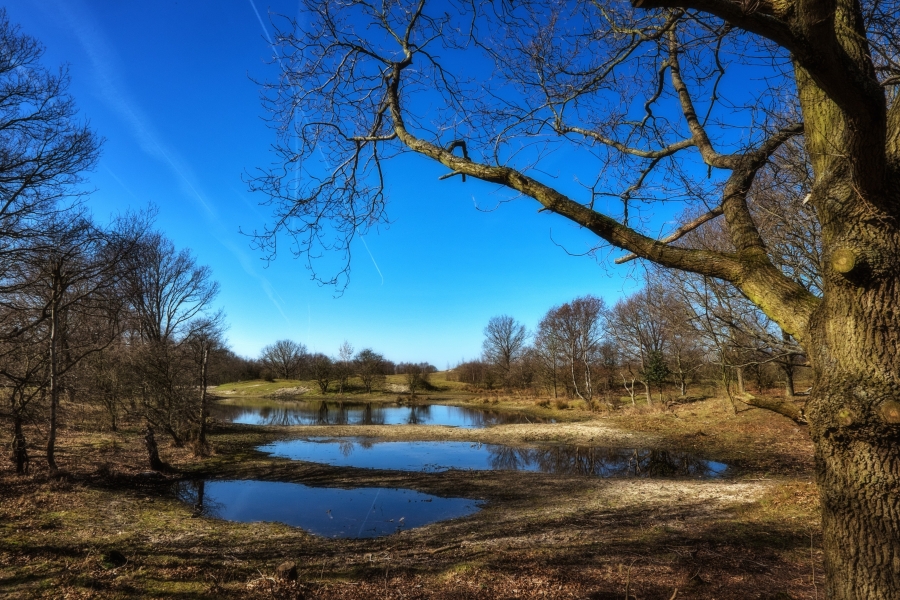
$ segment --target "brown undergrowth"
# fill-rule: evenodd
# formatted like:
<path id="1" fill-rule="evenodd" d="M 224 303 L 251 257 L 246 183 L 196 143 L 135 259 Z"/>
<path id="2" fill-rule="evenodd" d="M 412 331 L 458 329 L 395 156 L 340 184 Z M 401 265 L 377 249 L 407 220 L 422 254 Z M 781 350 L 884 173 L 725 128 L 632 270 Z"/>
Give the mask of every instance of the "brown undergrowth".
<path id="1" fill-rule="evenodd" d="M 651 446 L 692 450 L 702 457 L 726 461 L 735 466 L 724 480 L 664 480 L 604 479 L 521 472 L 474 472 L 410 473 L 330 467 L 274 459 L 253 449 L 261 443 L 298 434 L 298 428 L 270 428 L 217 424 L 212 431 L 213 455 L 201 460 L 161 439 L 160 450 L 172 471 L 161 475 L 148 475 L 138 428 L 100 434 L 75 425 L 62 430 L 58 459 L 65 473 L 53 479 L 42 466 L 39 448 L 32 448 L 32 474 L 17 478 L 5 462 L 0 470 L 0 595 L 13 598 L 249 597 L 272 598 L 626 598 L 702 598 L 815 598 L 822 585 L 816 491 L 810 480 L 810 449 L 804 433 L 782 418 L 755 410 L 733 414 L 721 400 L 707 400 L 664 411 L 625 411 L 580 416 L 576 423 L 497 426 L 483 431 L 419 426 L 351 428 L 330 435 L 374 435 L 384 439 L 460 439 L 517 445 L 546 441 L 565 441 L 622 447 Z M 484 501 L 484 509 L 474 515 L 376 539 L 329 540 L 277 523 L 230 523 L 196 515 L 172 494 L 175 480 L 198 478 L 290 480 L 318 486 L 403 487 L 439 495 L 472 497 Z M 277 580 L 274 569 L 285 560 L 298 564 L 297 581 Z M 322 434 L 305 427 L 302 434 Z"/>

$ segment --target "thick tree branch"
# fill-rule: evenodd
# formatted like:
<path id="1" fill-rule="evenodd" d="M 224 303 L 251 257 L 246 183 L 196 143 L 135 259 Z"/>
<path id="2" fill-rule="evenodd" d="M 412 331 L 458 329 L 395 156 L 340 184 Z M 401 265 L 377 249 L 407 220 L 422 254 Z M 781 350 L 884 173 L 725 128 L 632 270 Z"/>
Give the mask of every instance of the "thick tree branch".
<path id="1" fill-rule="evenodd" d="M 734 396 L 740 401 L 753 407 L 768 410 L 782 415 L 790 419 L 799 425 L 807 425 L 808 421 L 805 413 L 803 409 L 791 400 L 781 398 L 759 397 L 747 393 Z"/>
<path id="2" fill-rule="evenodd" d="M 743 3 L 726 0 L 631 0 L 634 7 L 647 9 L 656 8 L 693 9 L 719 17 L 734 26 L 769 39 L 792 53 L 798 63 L 806 69 L 821 88 L 839 105 L 846 116 L 873 125 L 883 124 L 884 100 L 878 81 L 863 65 L 866 61 L 850 55 L 837 38 L 835 23 L 835 2 L 823 2 L 819 0 L 799 0 L 785 5 L 785 11 L 778 10 L 774 2 L 762 0 L 757 10 L 746 10 Z"/>
<path id="3" fill-rule="evenodd" d="M 683 225 L 667 236 L 659 241 L 662 243 L 669 244 L 676 241 L 707 222 L 723 214 L 723 208 L 719 206 L 707 212 L 695 219 Z M 615 264 L 624 264 L 639 257 L 636 254 L 632 253 L 614 260 Z"/>
<path id="4" fill-rule="evenodd" d="M 679 141 L 657 150 L 644 150 L 632 147 L 602 135 L 598 132 L 589 130 L 575 126 L 568 126 L 560 122 L 555 125 L 554 129 L 561 134 L 568 134 L 573 133 L 603 144 L 611 147 L 623 153 L 646 159 L 655 159 L 668 157 L 683 149 L 696 145 L 694 139 L 687 139 Z"/>
<path id="5" fill-rule="evenodd" d="M 893 103 L 888 113 L 887 122 L 886 150 L 889 162 L 893 163 L 894 169 L 900 169 L 900 99 L 895 98 Z"/>
<path id="6" fill-rule="evenodd" d="M 740 265 L 728 254 L 703 250 L 694 250 L 668 246 L 619 223 L 606 215 L 590 209 L 553 189 L 510 167 L 491 166 L 460 157 L 441 147 L 416 137 L 406 129 L 401 109 L 399 95 L 400 75 L 404 65 L 397 64 L 388 84 L 387 99 L 396 132 L 400 141 L 414 151 L 436 160 L 456 172 L 508 187 L 535 199 L 549 211 L 559 214 L 588 229 L 603 239 L 618 247 L 631 251 L 642 257 L 664 265 L 732 281 L 740 276 Z"/>
<path id="7" fill-rule="evenodd" d="M 402 113 L 399 91 L 403 63 L 397 63 L 388 82 L 386 99 L 398 138 L 410 149 L 440 162 L 455 172 L 505 186 L 537 200 L 545 209 L 565 217 L 591 231 L 614 246 L 627 250 L 641 257 L 664 266 L 714 277 L 735 283 L 785 330 L 799 340 L 805 338 L 806 326 L 812 310 L 818 305 L 818 300 L 803 287 L 785 276 L 763 255 L 744 258 L 733 254 L 671 246 L 647 236 L 575 201 L 555 190 L 510 167 L 491 166 L 460 157 L 439 146 L 418 138 L 406 129 Z M 744 157 L 745 160 L 756 159 L 760 151 Z M 780 136 L 790 136 L 782 132 Z"/>

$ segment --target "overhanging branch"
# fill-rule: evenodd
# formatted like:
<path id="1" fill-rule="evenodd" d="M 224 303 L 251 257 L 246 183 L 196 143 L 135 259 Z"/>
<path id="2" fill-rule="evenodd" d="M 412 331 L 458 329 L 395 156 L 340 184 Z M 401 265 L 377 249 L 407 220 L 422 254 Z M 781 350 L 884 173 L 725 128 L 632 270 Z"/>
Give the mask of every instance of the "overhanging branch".
<path id="1" fill-rule="evenodd" d="M 723 208 L 720 206 L 711 210 L 690 222 L 683 225 L 677 229 L 671 234 L 660 240 L 660 243 L 669 244 L 679 239 L 709 221 L 723 214 Z M 639 257 L 636 254 L 632 253 L 614 260 L 615 264 L 624 264 Z"/>

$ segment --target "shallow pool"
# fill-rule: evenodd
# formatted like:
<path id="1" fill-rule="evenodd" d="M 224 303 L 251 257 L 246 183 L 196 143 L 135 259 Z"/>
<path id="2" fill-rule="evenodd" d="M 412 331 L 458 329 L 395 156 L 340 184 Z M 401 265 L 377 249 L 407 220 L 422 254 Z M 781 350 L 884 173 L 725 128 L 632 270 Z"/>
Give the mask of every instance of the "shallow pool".
<path id="1" fill-rule="evenodd" d="M 345 467 L 435 472 L 451 469 L 535 471 L 549 473 L 585 475 L 604 477 L 682 477 L 705 478 L 721 476 L 728 467 L 723 463 L 699 459 L 686 453 L 654 449 L 630 449 L 569 445 L 547 445 L 521 448 L 511 446 L 448 441 L 426 442 L 386 442 L 363 438 L 313 438 L 279 441 L 257 448 L 278 457 Z"/>
<path id="2" fill-rule="evenodd" d="M 190 481 L 177 484 L 176 493 L 180 499 L 194 507 L 198 514 L 239 522 L 272 521 L 298 527 L 320 536 L 346 538 L 365 538 L 378 537 L 444 520 L 470 515 L 480 509 L 480 502 L 463 498 L 444 498 L 406 489 L 382 488 L 355 488 L 351 489 L 310 487 L 302 484 L 251 480 L 231 480 L 227 481 Z"/>
<path id="3" fill-rule="evenodd" d="M 410 424 L 441 425 L 465 428 L 480 428 L 502 424 L 549 422 L 520 414 L 438 404 L 403 406 L 381 404 L 306 402 L 273 403 L 260 405 L 233 403 L 212 406 L 211 414 L 218 419 L 242 424 L 291 426 L 296 425 L 405 425 Z"/>

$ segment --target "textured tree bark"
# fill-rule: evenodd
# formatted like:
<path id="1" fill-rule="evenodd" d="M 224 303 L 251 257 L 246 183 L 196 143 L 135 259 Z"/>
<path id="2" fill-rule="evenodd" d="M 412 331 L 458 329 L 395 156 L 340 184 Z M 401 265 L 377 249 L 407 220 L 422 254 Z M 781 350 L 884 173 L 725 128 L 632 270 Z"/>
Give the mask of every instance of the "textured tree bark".
<path id="1" fill-rule="evenodd" d="M 791 399 L 795 396 L 794 372 L 793 357 L 789 356 L 790 363 L 789 363 L 782 368 L 785 375 L 785 385 L 784 394 L 786 398 Z"/>
<path id="2" fill-rule="evenodd" d="M 743 367 L 735 367 L 737 390 L 740 395 L 746 394 L 746 391 L 743 374 Z"/>
<path id="3" fill-rule="evenodd" d="M 810 430 L 815 446 L 816 470 L 822 508 L 825 559 L 830 599 L 900 599 L 900 428 L 900 297 L 897 274 L 881 279 L 862 274 L 853 282 L 840 275 L 830 277 L 826 299 L 811 325 L 811 345 L 815 382 L 809 402 Z M 886 241 L 900 249 L 897 233 L 886 235 L 883 226 L 877 239 L 883 253 Z M 892 253 L 891 270 L 900 270 L 900 251 Z"/>

